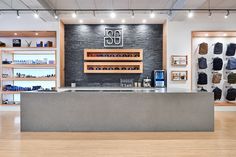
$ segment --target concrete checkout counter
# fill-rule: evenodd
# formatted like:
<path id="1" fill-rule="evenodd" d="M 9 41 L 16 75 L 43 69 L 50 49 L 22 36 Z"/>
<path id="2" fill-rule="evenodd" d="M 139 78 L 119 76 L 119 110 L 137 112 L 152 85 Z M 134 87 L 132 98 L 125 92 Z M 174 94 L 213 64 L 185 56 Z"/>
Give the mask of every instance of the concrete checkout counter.
<path id="1" fill-rule="evenodd" d="M 94 88 L 64 88 L 59 90 L 59 92 L 21 92 L 21 131 L 87 131 L 89 132 L 94 131 L 148 131 L 214 131 L 214 106 L 213 93 L 178 90 L 163 89 L 125 88 Z"/>

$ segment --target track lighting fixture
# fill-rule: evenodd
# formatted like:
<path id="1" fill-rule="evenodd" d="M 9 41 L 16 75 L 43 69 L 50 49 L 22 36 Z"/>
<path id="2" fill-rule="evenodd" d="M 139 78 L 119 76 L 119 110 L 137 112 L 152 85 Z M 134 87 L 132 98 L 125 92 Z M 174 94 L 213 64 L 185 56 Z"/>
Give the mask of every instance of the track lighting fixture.
<path id="1" fill-rule="evenodd" d="M 57 19 L 58 19 L 58 16 L 55 10 L 54 14 L 54 18 Z"/>
<path id="2" fill-rule="evenodd" d="M 76 11 L 75 10 L 72 14 L 72 18 L 76 18 L 77 16 Z"/>
<path id="3" fill-rule="evenodd" d="M 115 17 L 116 19 L 116 15 L 115 12 L 111 12 L 110 15 L 110 17 L 114 19 Z"/>
<path id="4" fill-rule="evenodd" d="M 132 9 L 132 13 L 131 17 L 134 18 L 135 17 L 134 12 Z"/>
<path id="5" fill-rule="evenodd" d="M 37 10 L 36 10 L 33 15 L 34 15 L 35 18 L 39 18 L 39 14 Z"/>
<path id="6" fill-rule="evenodd" d="M 154 18 L 155 17 L 155 13 L 152 11 L 151 10 L 150 17 L 150 18 Z"/>
<path id="7" fill-rule="evenodd" d="M 212 15 L 211 9 L 210 11 L 209 9 L 208 17 L 211 17 Z"/>
<path id="8" fill-rule="evenodd" d="M 228 18 L 230 14 L 229 10 L 227 10 L 227 12 L 225 16 L 224 17 L 226 20 Z"/>
<path id="9" fill-rule="evenodd" d="M 190 9 L 188 13 L 188 18 L 192 18 L 194 15 L 192 11 Z"/>
<path id="10" fill-rule="evenodd" d="M 17 9 L 17 19 L 20 19 L 19 9 L 18 11 Z"/>

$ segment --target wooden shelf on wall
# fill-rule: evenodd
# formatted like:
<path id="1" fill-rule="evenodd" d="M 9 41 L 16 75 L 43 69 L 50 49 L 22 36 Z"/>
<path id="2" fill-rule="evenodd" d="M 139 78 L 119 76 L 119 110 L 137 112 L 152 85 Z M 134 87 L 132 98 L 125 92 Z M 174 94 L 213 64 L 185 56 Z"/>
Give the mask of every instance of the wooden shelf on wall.
<path id="1" fill-rule="evenodd" d="M 195 31 L 193 32 L 192 33 L 192 37 L 225 37 L 223 38 L 227 37 L 225 38 L 230 37 L 236 37 L 236 32 L 234 31 Z"/>
<path id="2" fill-rule="evenodd" d="M 141 62 L 84 62 L 84 73 L 138 73 L 143 73 L 143 63 Z M 137 70 L 130 70 L 133 68 L 137 68 Z M 95 68 L 100 68 L 100 70 L 99 70 Z M 117 68 L 119 69 L 116 69 Z M 107 70 L 104 70 L 105 69 Z"/>
<path id="3" fill-rule="evenodd" d="M 8 68 L 23 69 L 39 69 L 50 68 L 48 69 L 52 68 L 56 68 L 56 65 L 54 64 L 4 64 L 3 63 L 2 68 Z"/>
<path id="4" fill-rule="evenodd" d="M 141 49 L 84 49 L 84 60 L 89 61 L 89 60 L 94 61 L 142 61 L 143 59 L 143 50 Z"/>
<path id="5" fill-rule="evenodd" d="M 0 37 L 33 37 L 37 38 L 42 37 L 51 37 L 55 38 L 56 36 L 56 31 L 0 31 Z"/>
<path id="6" fill-rule="evenodd" d="M 32 78 L 16 78 L 12 77 L 14 78 L 2 78 L 2 81 L 56 81 L 56 78 L 54 77 L 46 77 Z"/>

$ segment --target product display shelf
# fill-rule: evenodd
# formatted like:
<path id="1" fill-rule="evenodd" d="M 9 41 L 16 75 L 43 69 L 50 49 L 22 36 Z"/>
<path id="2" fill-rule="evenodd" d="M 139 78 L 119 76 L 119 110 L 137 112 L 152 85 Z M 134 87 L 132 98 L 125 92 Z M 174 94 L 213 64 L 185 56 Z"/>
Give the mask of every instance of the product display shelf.
<path id="1" fill-rule="evenodd" d="M 2 68 L 8 68 L 23 69 L 50 69 L 54 68 L 52 69 L 56 68 L 56 64 L 2 64 Z"/>
<path id="2" fill-rule="evenodd" d="M 142 61 L 143 59 L 143 50 L 141 49 L 84 49 L 84 60 L 89 61 Z"/>
<path id="3" fill-rule="evenodd" d="M 44 77 L 30 78 L 31 77 L 27 78 L 28 77 L 23 78 L 11 77 L 9 78 L 2 78 L 2 81 L 56 81 L 56 77 Z"/>
<path id="4" fill-rule="evenodd" d="M 1 47 L 0 50 L 3 51 L 10 51 L 8 52 L 4 52 L 7 53 L 18 53 L 20 51 L 56 51 L 56 48 L 54 47 Z"/>
<path id="5" fill-rule="evenodd" d="M 84 62 L 84 73 L 143 73 L 143 63 L 141 62 Z M 96 70 L 99 68 L 101 70 Z M 118 67 L 119 69 L 119 70 L 117 69 Z M 131 70 L 132 69 L 134 70 Z"/>
<path id="6" fill-rule="evenodd" d="M 236 88 L 236 84 L 228 84 L 227 79 L 228 74 L 231 72 L 235 72 L 235 70 L 227 70 L 226 67 L 229 58 L 232 57 L 236 57 L 236 55 L 232 56 L 227 56 L 226 53 L 227 48 L 228 44 L 232 43 L 236 43 L 236 31 L 195 31 L 193 32 L 192 33 L 192 55 L 191 57 L 193 62 L 192 65 L 194 65 L 192 69 L 192 87 L 193 89 L 202 88 L 207 89 L 207 91 L 212 92 L 214 88 L 218 87 L 222 90 L 221 99 L 215 101 L 215 105 L 218 106 L 236 106 L 236 101 L 229 101 L 226 99 L 227 91 L 230 87 Z M 208 79 L 208 83 L 204 85 L 199 85 L 196 83 L 198 78 L 197 74 L 201 72 L 203 72 L 207 74 Z M 221 70 L 214 71 L 212 68 L 213 68 L 213 58 L 221 58 L 223 61 L 223 65 Z M 199 46 L 199 44 L 204 42 L 208 44 L 208 53 L 206 54 L 201 54 L 201 56 L 198 52 Z M 202 57 L 206 58 L 207 62 L 207 68 L 205 69 L 199 69 L 198 66 L 197 59 L 199 58 Z M 215 54 L 213 53 L 214 49 L 214 44 L 216 43 L 219 42 L 223 44 L 223 50 L 221 54 Z M 213 76 L 213 72 L 221 73 L 222 75 L 220 83 L 213 83 L 212 80 Z"/>

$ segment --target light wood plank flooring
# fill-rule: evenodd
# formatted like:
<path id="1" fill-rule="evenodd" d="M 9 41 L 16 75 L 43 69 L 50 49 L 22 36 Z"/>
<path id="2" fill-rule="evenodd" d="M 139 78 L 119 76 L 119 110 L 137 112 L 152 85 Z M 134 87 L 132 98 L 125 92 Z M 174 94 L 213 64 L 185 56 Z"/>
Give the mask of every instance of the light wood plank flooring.
<path id="1" fill-rule="evenodd" d="M 0 113 L 0 157 L 119 157 L 158 157 L 156 156 L 165 157 L 232 157 L 236 157 L 236 112 L 216 112 L 215 117 L 215 132 L 153 132 L 149 133 L 145 132 L 139 133 L 52 133 L 54 132 L 46 133 L 21 133 L 19 123 L 19 112 L 8 112 L 4 111 Z"/>

